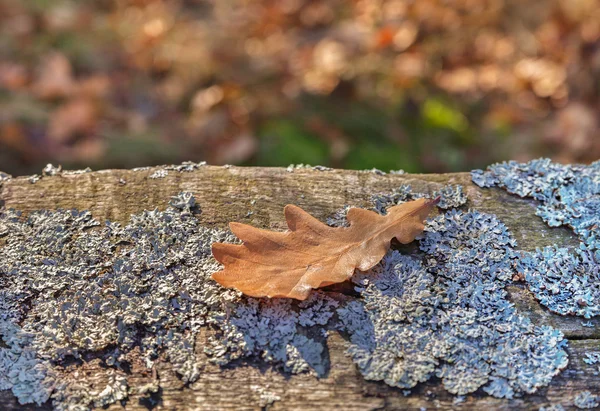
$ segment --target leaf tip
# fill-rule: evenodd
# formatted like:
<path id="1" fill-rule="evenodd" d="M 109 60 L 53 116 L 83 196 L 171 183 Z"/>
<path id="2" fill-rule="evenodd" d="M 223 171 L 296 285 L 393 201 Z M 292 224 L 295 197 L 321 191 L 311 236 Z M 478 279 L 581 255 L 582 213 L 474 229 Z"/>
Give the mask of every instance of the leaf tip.
<path id="1" fill-rule="evenodd" d="M 441 200 L 441 196 L 439 194 L 437 197 L 431 200 L 426 204 L 429 206 L 433 206 L 438 204 Z"/>

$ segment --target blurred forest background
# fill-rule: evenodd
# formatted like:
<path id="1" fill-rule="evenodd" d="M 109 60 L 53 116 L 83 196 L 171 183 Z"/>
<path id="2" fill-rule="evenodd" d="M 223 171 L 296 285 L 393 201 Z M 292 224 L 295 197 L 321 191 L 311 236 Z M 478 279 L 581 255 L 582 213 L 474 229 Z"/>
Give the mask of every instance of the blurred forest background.
<path id="1" fill-rule="evenodd" d="M 494 161 L 548 156 L 562 162 L 589 162 L 600 158 L 600 0 L 164 0 L 0 0 L 0 170 L 17 175 L 39 172 L 48 161 L 70 168 L 129 167 L 206 160 L 211 164 L 278 165 L 305 163 L 347 168 L 403 169 L 409 172 L 443 172 L 483 167 Z"/>

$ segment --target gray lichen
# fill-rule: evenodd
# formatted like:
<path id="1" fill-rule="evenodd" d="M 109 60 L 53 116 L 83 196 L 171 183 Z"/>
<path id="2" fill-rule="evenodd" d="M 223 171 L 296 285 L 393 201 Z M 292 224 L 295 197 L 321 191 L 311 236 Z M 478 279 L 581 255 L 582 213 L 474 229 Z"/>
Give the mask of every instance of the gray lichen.
<path id="1" fill-rule="evenodd" d="M 206 161 L 202 161 L 198 163 L 195 163 L 191 161 L 185 161 L 179 165 L 172 165 L 166 166 L 165 165 L 164 170 L 172 170 L 180 172 L 191 172 L 196 170 L 206 165 Z"/>
<path id="2" fill-rule="evenodd" d="M 507 299 L 504 287 L 512 276 L 513 248 L 516 244 L 505 226 L 492 216 L 474 212 L 451 211 L 429 222 L 420 247 L 425 254 L 422 260 L 391 251 L 371 273 L 355 276 L 363 301 L 353 301 L 337 310 L 344 329 L 349 333 L 352 344 L 349 353 L 366 379 L 383 381 L 390 385 L 402 388 L 411 388 L 435 375 L 441 379 L 445 388 L 452 393 L 462 395 L 473 392 L 481 387 L 491 395 L 502 398 L 512 398 L 523 393 L 532 393 L 544 386 L 567 365 L 566 343 L 561 332 L 550 327 L 538 327 L 516 313 L 514 306 Z M 519 369 L 509 365 L 520 363 Z"/>
<path id="3" fill-rule="evenodd" d="M 250 385 L 250 389 L 258 394 L 259 394 L 259 405 L 261 408 L 265 408 L 274 403 L 281 400 L 281 397 L 272 392 L 267 389 L 270 387 L 263 387 L 255 385 Z"/>
<path id="4" fill-rule="evenodd" d="M 588 409 L 595 408 L 600 406 L 600 396 L 595 395 L 588 391 L 582 391 L 577 394 L 574 398 L 574 404 L 577 408 L 584 409 Z"/>
<path id="5" fill-rule="evenodd" d="M 51 397 L 57 409 L 86 409 L 93 404 L 100 406 L 125 399 L 129 391 L 136 391 L 137 387 L 128 387 L 127 375 L 120 371 L 127 366 L 129 353 L 138 352 L 150 371 L 159 357 L 165 358 L 184 383 L 194 382 L 200 375 L 195 347 L 197 334 L 202 327 L 212 326 L 220 337 L 204 349 L 221 365 L 238 358 L 259 357 L 292 373 L 312 371 L 321 376 L 326 370 L 324 326 L 330 321 L 339 303 L 331 297 L 318 292 L 302 304 L 285 300 L 262 300 L 240 297 L 238 292 L 222 288 L 209 277 L 220 268 L 210 253 L 212 242 L 237 242 L 231 233 L 203 227 L 194 215 L 200 212 L 191 193 L 182 192 L 171 199 L 169 208 L 163 212 L 156 210 L 133 215 L 125 227 L 107 221 L 103 226 L 87 212 L 58 210 L 33 212 L 26 218 L 14 210 L 0 210 L 0 236 L 4 244 L 0 248 L 0 336 L 7 347 L 0 347 L 0 389 L 11 389 L 21 403 L 42 403 Z M 64 367 L 74 359 L 85 365 L 89 354 L 100 360 L 109 378 L 104 386 L 96 387 L 83 381 L 73 381 L 70 373 L 64 372 Z"/>
<path id="6" fill-rule="evenodd" d="M 444 210 L 452 208 L 457 208 L 465 205 L 467 201 L 467 197 L 463 190 L 463 187 L 460 185 L 446 185 L 441 189 L 434 192 L 431 197 L 433 198 L 440 197 L 440 202 L 438 203 L 438 207 Z"/>
<path id="7" fill-rule="evenodd" d="M 57 373 L 53 380 L 54 390 L 52 397 L 55 410 L 59 411 L 88 410 L 92 405 L 97 408 L 104 407 L 118 401 L 125 401 L 128 397 L 130 390 L 127 380 L 127 376 L 125 372 L 111 368 L 105 369 L 103 373 L 99 373 L 93 378 L 86 378 L 85 365 L 74 369 L 64 368 L 57 368 Z M 97 360 L 91 362 L 97 366 Z"/>
<path id="8" fill-rule="evenodd" d="M 452 404 L 455 405 L 459 406 L 461 404 L 465 402 L 465 396 L 462 396 L 458 395 L 460 396 L 455 396 L 455 398 L 453 400 Z"/>
<path id="9" fill-rule="evenodd" d="M 116 374 L 113 369 L 109 376 L 109 382 L 101 392 L 92 394 L 94 398 L 94 407 L 102 407 L 127 398 L 128 396 L 128 386 L 126 376 Z"/>
<path id="10" fill-rule="evenodd" d="M 170 206 L 181 211 L 186 214 L 190 214 L 194 212 L 200 212 L 199 206 L 196 203 L 195 198 L 192 193 L 186 192 L 181 192 L 176 196 L 172 197 L 169 203 Z"/>
<path id="11" fill-rule="evenodd" d="M 92 172 L 92 169 L 88 167 L 84 168 L 86 169 L 72 170 L 62 170 L 62 174 L 65 175 L 77 175 L 84 174 Z"/>
<path id="12" fill-rule="evenodd" d="M 51 176 L 60 175 L 62 172 L 62 167 L 61 165 L 57 166 L 52 165 L 54 164 L 48 163 L 44 168 L 42 171 L 42 175 L 45 176 Z"/>
<path id="13" fill-rule="evenodd" d="M 287 172 L 293 172 L 294 170 L 301 169 L 310 169 L 318 171 L 329 171 L 333 170 L 332 168 L 320 165 L 311 166 L 310 164 L 291 164 L 286 168 Z"/>
<path id="14" fill-rule="evenodd" d="M 157 170 L 148 177 L 151 179 L 158 179 L 165 178 L 167 175 L 168 177 L 168 171 L 164 169 L 161 169 Z"/>
<path id="15" fill-rule="evenodd" d="M 318 327 L 323 330 L 333 316 L 338 305 L 338 301 L 323 292 L 315 292 L 306 300 L 300 303 L 287 299 L 263 299 L 247 298 L 241 301 L 236 301 L 229 305 L 226 310 L 228 315 L 224 318 L 214 318 L 221 332 L 211 340 L 211 346 L 205 349 L 215 362 L 223 365 L 237 359 L 255 357 L 277 366 L 291 373 L 313 372 L 318 375 L 323 375 L 326 371 L 324 337 L 322 331 L 314 338 L 308 335 L 311 328 Z"/>
<path id="16" fill-rule="evenodd" d="M 432 199 L 440 196 L 440 200 L 437 206 L 443 210 L 460 207 L 466 204 L 467 198 L 461 185 L 446 185 L 430 194 L 422 193 L 413 191 L 410 185 L 402 185 L 391 192 L 393 193 L 385 193 L 372 196 L 371 200 L 374 205 L 373 209 L 381 214 L 386 214 L 386 209 L 391 206 L 401 204 L 405 202 L 422 198 L 427 198 Z"/>
<path id="17" fill-rule="evenodd" d="M 571 227 L 582 243 L 576 249 L 549 247 L 533 252 L 522 252 L 517 268 L 524 276 L 529 288 L 540 302 L 554 312 L 561 314 L 573 314 L 588 318 L 600 314 L 600 243 L 598 235 L 600 224 L 600 161 L 587 165 L 563 165 L 554 163 L 547 159 L 540 159 L 525 163 L 509 162 L 492 165 L 486 171 L 476 170 L 472 172 L 472 180 L 481 187 L 499 186 L 514 194 L 524 197 L 530 197 L 540 202 L 536 212 L 549 226 L 555 227 L 563 225 Z"/>
<path id="18" fill-rule="evenodd" d="M 373 169 L 361 170 L 359 172 L 370 173 L 377 175 L 386 175 L 387 173 L 383 171 L 376 168 L 371 168 Z"/>
<path id="19" fill-rule="evenodd" d="M 0 390 L 6 390 L 10 389 L 21 404 L 32 402 L 40 404 L 48 400 L 53 389 L 52 382 L 53 372 L 49 363 L 37 357 L 36 352 L 30 346 L 33 336 L 24 332 L 21 327 L 8 320 L 2 315 L 0 322 L 0 336 L 5 347 L 0 347 Z"/>
<path id="20" fill-rule="evenodd" d="M 79 170 L 63 170 L 62 165 L 55 166 L 49 162 L 42 170 L 42 174 L 35 174 L 28 177 L 28 181 L 33 184 L 34 184 L 41 180 L 42 178 L 50 176 L 67 175 L 77 175 L 91 172 L 92 171 L 89 167 L 85 169 Z M 4 175 L 10 177 L 8 174 L 0 172 L 0 187 Z"/>
<path id="21" fill-rule="evenodd" d="M 211 280 L 209 275 L 219 267 L 211 256 L 210 245 L 216 241 L 234 241 L 231 234 L 202 227 L 194 216 L 184 211 L 193 205 L 192 197 L 182 192 L 173 202 L 184 209 L 168 208 L 165 212 L 149 211 L 131 217 L 130 223 L 124 227 L 108 222 L 103 227 L 87 212 L 65 211 L 36 211 L 24 219 L 15 210 L 0 211 L 0 234 L 5 244 L 0 249 L 0 303 L 3 325 L 0 335 L 9 348 L 2 348 L 3 367 L 9 375 L 29 375 L 20 379 L 3 381 L 2 388 L 11 389 L 21 402 L 45 402 L 49 393 L 40 388 L 50 384 L 47 370 L 57 370 L 71 358 L 83 360 L 87 353 L 93 352 L 100 356 L 108 367 L 120 368 L 119 355 L 138 348 L 150 366 L 160 352 L 164 352 L 184 381 L 192 381 L 199 376 L 194 355 L 195 336 L 200 327 L 218 318 L 223 302 L 237 298 L 236 292 L 223 289 Z M 83 401 L 96 402 L 122 398 L 116 387 L 110 396 L 65 396 L 58 393 L 54 396 L 56 404 L 79 397 Z"/>

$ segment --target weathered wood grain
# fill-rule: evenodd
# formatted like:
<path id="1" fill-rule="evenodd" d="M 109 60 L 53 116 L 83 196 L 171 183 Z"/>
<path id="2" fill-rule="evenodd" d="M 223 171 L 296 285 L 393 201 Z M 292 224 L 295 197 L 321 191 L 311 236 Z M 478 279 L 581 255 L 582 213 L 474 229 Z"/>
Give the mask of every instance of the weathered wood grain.
<path id="1" fill-rule="evenodd" d="M 369 172 L 333 170 L 296 169 L 292 172 L 279 168 L 252 168 L 204 166 L 192 172 L 170 171 L 166 177 L 158 179 L 148 178 L 157 168 L 139 171 L 127 170 L 109 170 L 82 174 L 45 177 L 33 185 L 24 177 L 5 181 L 0 189 L 0 205 L 26 212 L 41 209 L 73 208 L 90 210 L 96 219 L 126 222 L 131 214 L 147 209 L 165 208 L 169 198 L 181 191 L 193 192 L 202 209 L 201 220 L 205 225 L 223 228 L 231 221 L 239 221 L 265 228 L 284 228 L 283 207 L 289 203 L 297 204 L 322 220 L 344 205 L 366 206 L 374 193 L 391 191 L 402 184 L 410 184 L 415 191 L 431 192 L 448 183 L 463 185 L 469 198 L 467 207 L 495 214 L 511 229 L 521 249 L 529 250 L 548 245 L 576 245 L 578 239 L 566 228 L 548 228 L 535 213 L 536 203 L 509 194 L 499 189 L 481 189 L 471 183 L 469 173 L 434 175 L 380 175 Z M 525 288 L 515 285 L 508 288 L 510 297 L 522 315 L 528 316 L 537 324 L 547 324 L 560 329 L 569 339 L 569 366 L 545 389 L 536 394 L 513 400 L 501 400 L 478 393 L 466 397 L 462 404 L 453 404 L 454 397 L 450 395 L 435 381 L 422 384 L 408 397 L 402 396 L 402 391 L 382 384 L 365 381 L 345 353 L 348 342 L 335 332 L 327 339 L 331 366 L 328 375 L 321 379 L 308 375 L 288 376 L 257 363 L 238 364 L 222 369 L 207 362 L 202 352 L 204 335 L 198 340 L 197 348 L 204 372 L 198 381 L 185 388 L 165 362 L 157 368 L 163 391 L 156 396 L 157 409 L 175 410 L 192 409 L 316 409 L 438 409 L 536 409 L 551 402 L 572 406 L 572 395 L 579 390 L 600 391 L 600 378 L 596 374 L 599 366 L 584 364 L 583 359 L 585 352 L 600 352 L 600 319 L 591 320 L 595 327 L 583 327 L 581 318 L 555 315 L 539 305 Z M 41 407 L 20 406 L 8 391 L 1 391 L 0 396 L 0 409 L 36 409 Z M 270 405 L 260 404 L 260 390 L 271 392 L 281 399 Z M 125 405 L 127 410 L 148 409 L 134 393 Z M 99 386 L 104 382 L 99 364 L 89 363 L 87 372 L 97 376 Z M 134 368 L 129 378 L 147 382 L 150 377 Z M 109 409 L 119 409 L 123 405 L 113 404 Z"/>

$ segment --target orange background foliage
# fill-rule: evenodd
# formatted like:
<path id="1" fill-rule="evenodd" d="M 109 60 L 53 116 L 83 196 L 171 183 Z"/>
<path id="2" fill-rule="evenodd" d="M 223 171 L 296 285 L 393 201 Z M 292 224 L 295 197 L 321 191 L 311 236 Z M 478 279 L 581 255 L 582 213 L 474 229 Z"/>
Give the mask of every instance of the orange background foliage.
<path id="1" fill-rule="evenodd" d="M 46 162 L 62 163 L 65 167 L 127 167 L 195 160 L 216 164 L 285 165 L 302 162 L 350 168 L 404 169 L 415 172 L 441 172 L 482 167 L 494 161 L 549 156 L 562 162 L 588 162 L 600 158 L 599 112 L 600 92 L 600 0 L 325 0 L 187 0 L 171 1 L 149 0 L 0 0 L 0 169 L 15 174 L 38 172 Z"/>

